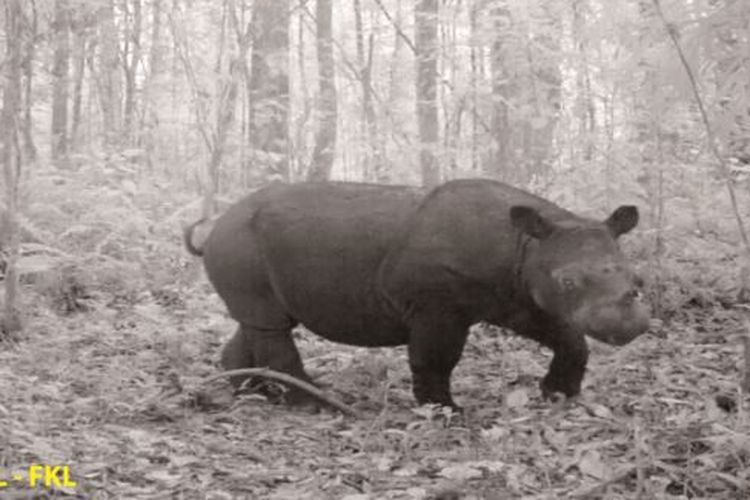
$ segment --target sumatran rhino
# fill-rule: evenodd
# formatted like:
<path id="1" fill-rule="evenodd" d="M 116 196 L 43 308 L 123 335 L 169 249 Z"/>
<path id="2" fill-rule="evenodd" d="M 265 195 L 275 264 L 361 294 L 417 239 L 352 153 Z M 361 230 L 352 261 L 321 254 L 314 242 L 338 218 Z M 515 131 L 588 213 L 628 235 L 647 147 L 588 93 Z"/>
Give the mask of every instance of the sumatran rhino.
<path id="1" fill-rule="evenodd" d="M 640 283 L 618 247 L 617 237 L 631 230 L 639 220 L 635 206 L 620 206 L 603 222 L 582 218 L 544 199 L 502 183 L 488 180 L 455 180 L 427 192 L 418 188 L 350 183 L 274 184 L 245 197 L 220 216 L 200 250 L 191 244 L 191 227 L 185 233 L 189 249 L 203 258 L 208 277 L 240 327 L 222 351 L 223 368 L 266 367 L 309 381 L 290 331 L 299 323 L 322 337 L 340 343 L 367 347 L 407 345 L 416 401 L 455 407 L 450 388 L 450 375 L 461 356 L 470 325 L 481 321 L 511 329 L 550 348 L 555 355 L 540 387 L 546 398 L 558 392 L 570 397 L 579 394 L 588 356 L 586 335 L 612 345 L 624 345 L 649 328 L 649 310 L 640 300 Z"/>

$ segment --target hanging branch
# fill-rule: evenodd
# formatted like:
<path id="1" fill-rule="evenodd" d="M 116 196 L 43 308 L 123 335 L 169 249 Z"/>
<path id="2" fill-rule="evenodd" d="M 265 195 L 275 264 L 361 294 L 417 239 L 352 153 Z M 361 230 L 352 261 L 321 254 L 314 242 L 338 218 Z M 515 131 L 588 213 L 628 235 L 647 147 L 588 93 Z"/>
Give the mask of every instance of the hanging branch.
<path id="1" fill-rule="evenodd" d="M 660 4 L 660 0 L 652 0 L 656 10 L 673 44 L 687 75 L 696 102 L 698 106 L 704 127 L 706 131 L 708 143 L 711 151 L 713 155 L 719 163 L 721 170 L 730 198 L 732 208 L 739 232 L 745 248 L 748 258 L 750 258 L 750 243 L 738 205 L 736 194 L 732 183 L 731 172 L 723 157 L 720 153 L 717 146 L 717 141 L 709 120 L 702 98 L 699 91 L 697 81 L 679 42 L 679 33 L 675 25 L 667 21 Z"/>
<path id="2" fill-rule="evenodd" d="M 380 0 L 375 0 L 376 5 L 377 4 L 381 11 L 394 28 L 399 37 L 408 45 L 412 52 L 412 53 L 416 55 L 417 51 L 416 47 L 413 41 L 404 33 L 399 24 L 395 22 L 393 18 L 384 6 Z"/>

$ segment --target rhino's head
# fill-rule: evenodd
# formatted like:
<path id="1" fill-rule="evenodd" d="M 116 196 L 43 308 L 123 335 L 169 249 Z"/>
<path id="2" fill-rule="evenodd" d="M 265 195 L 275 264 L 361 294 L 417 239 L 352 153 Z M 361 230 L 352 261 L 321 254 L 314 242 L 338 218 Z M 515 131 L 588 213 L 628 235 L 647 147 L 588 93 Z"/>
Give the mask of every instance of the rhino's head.
<path id="1" fill-rule="evenodd" d="M 526 206 L 513 206 L 510 213 L 514 227 L 536 241 L 528 245 L 522 268 L 523 284 L 536 306 L 563 323 L 598 340 L 615 345 L 626 344 L 649 328 L 649 309 L 641 300 L 642 281 L 635 274 L 618 247 L 617 238 L 638 224 L 638 212 L 635 206 L 620 206 L 603 222 L 557 224 L 542 216 L 536 209 Z"/>

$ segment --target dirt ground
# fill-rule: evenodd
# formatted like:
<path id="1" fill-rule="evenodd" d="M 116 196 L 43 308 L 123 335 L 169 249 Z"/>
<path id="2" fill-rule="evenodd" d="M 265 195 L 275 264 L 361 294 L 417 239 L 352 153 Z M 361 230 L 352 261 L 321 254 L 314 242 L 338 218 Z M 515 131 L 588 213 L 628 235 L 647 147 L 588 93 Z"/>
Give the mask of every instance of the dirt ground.
<path id="1" fill-rule="evenodd" d="M 128 305 L 93 303 L 88 311 L 62 318 L 32 304 L 21 339 L 0 344 L 0 480 L 0 498 L 231 499 L 401 499 L 694 498 L 733 499 L 750 498 L 750 427 L 747 402 L 738 391 L 742 372 L 741 325 L 735 312 L 720 309 L 686 312 L 685 317 L 618 349 L 591 342 L 592 355 L 581 398 L 565 404 L 541 401 L 538 384 L 551 354 L 533 343 L 482 325 L 475 327 L 453 381 L 454 396 L 465 408 L 464 416 L 446 415 L 436 408 L 414 406 L 404 349 L 356 349 L 323 341 L 308 332 L 299 332 L 298 341 L 307 367 L 324 389 L 363 414 L 359 420 L 329 410 L 314 414 L 269 403 L 260 396 L 233 397 L 224 381 L 201 386 L 201 380 L 217 372 L 216 362 L 221 344 L 235 329 L 215 295 L 197 288 L 167 304 L 148 297 Z M 48 486 L 44 484 L 44 466 L 61 466 L 54 474 L 49 468 Z"/>

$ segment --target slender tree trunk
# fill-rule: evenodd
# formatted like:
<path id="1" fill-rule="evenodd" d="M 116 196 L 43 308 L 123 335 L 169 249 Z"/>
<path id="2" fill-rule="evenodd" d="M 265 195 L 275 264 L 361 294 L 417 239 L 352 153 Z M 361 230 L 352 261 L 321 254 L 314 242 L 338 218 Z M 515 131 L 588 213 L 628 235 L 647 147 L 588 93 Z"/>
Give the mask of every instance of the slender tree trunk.
<path id="1" fill-rule="evenodd" d="M 128 110 L 131 93 L 131 85 L 134 85 L 134 74 L 131 80 L 131 71 L 132 33 L 132 16 L 129 6 L 129 0 L 114 0 L 120 2 L 120 12 L 119 16 L 122 35 L 122 40 L 118 43 L 119 59 L 122 73 L 123 91 L 122 99 L 123 99 L 122 117 L 123 123 L 123 130 L 126 138 L 129 133 L 129 123 Z"/>
<path id="2" fill-rule="evenodd" d="M 317 0 L 316 14 L 319 87 L 317 127 L 314 150 L 309 171 L 309 180 L 322 181 L 329 179 L 335 155 L 337 124 L 337 94 L 335 84 L 332 29 L 332 0 Z"/>
<path id="3" fill-rule="evenodd" d="M 100 10 L 99 35 L 100 48 L 99 59 L 99 92 L 103 118 L 102 129 L 104 133 L 105 146 L 114 146 L 120 142 L 120 134 L 122 129 L 121 88 L 119 49 L 119 38 L 114 16 L 114 0 L 104 0 L 104 4 Z"/>
<path id="4" fill-rule="evenodd" d="M 509 179 L 511 175 L 510 168 L 511 163 L 510 152 L 511 135 L 508 102 L 510 96 L 509 81 L 509 76 L 505 63 L 505 44 L 510 24 L 510 14 L 506 2 L 497 2 L 490 13 L 493 19 L 495 28 L 494 38 L 490 50 L 490 68 L 492 87 L 492 100 L 491 135 L 493 139 L 492 148 L 487 157 L 484 169 L 485 173 L 491 176 L 497 176 L 503 179 Z"/>
<path id="5" fill-rule="evenodd" d="M 438 144 L 438 119 L 436 97 L 437 75 L 437 44 L 438 4 L 437 0 L 418 0 L 415 10 L 416 84 L 417 113 L 420 147 L 420 165 L 423 185 L 430 188 L 440 183 L 440 171 L 438 161 L 435 155 L 435 151 Z"/>
<path id="6" fill-rule="evenodd" d="M 364 101 L 368 92 L 364 87 L 365 73 L 367 70 L 365 66 L 363 25 L 362 20 L 361 4 L 360 0 L 353 0 L 353 8 L 355 23 L 355 34 L 358 76 L 363 88 L 363 105 L 358 137 L 360 141 L 364 141 L 367 134 L 366 115 Z M 361 162 L 365 179 L 372 179 L 370 161 L 370 155 L 364 153 L 364 158 L 361 160 L 361 154 L 357 153 L 356 163 Z"/>
<path id="7" fill-rule="evenodd" d="M 93 141 L 95 126 L 98 134 L 101 128 L 95 124 L 95 110 L 99 109 L 101 101 L 99 93 L 101 89 L 101 85 L 100 76 L 97 71 L 96 64 L 98 58 L 95 52 L 96 43 L 95 30 L 90 36 L 94 38 L 93 43 L 89 42 L 90 38 L 87 37 L 86 46 L 87 49 L 84 54 L 85 60 L 85 67 L 89 75 L 89 80 L 88 91 L 85 96 L 85 110 L 82 115 L 81 125 L 85 125 L 82 132 L 78 135 L 89 145 Z M 100 139 L 104 136 L 100 135 L 96 137 Z M 95 22 L 94 26 L 96 26 L 96 18 L 94 16 Z"/>
<path id="8" fill-rule="evenodd" d="M 227 136 L 233 122 L 239 81 L 251 40 L 250 33 L 240 26 L 233 0 L 228 0 L 227 10 L 230 22 L 234 31 L 237 35 L 237 52 L 230 62 L 228 78 L 223 78 L 217 101 L 217 121 L 215 139 L 211 152 L 211 156 L 208 169 L 210 177 L 210 187 L 208 195 L 204 199 L 203 216 L 210 216 L 213 204 L 213 196 L 217 190 L 221 163 L 223 156 Z"/>
<path id="9" fill-rule="evenodd" d="M 445 160 L 442 162 L 448 178 L 455 178 L 458 170 L 458 161 L 457 156 L 460 149 L 463 116 L 466 106 L 466 98 L 462 92 L 455 92 L 447 86 L 440 86 L 439 98 L 441 107 L 444 111 L 442 142 Z M 460 71 L 459 57 L 458 52 L 457 26 L 461 19 L 462 5 L 459 3 L 444 7 L 452 10 L 444 15 L 446 22 L 441 23 L 440 55 L 443 78 L 449 81 L 455 81 Z"/>
<path id="10" fill-rule="evenodd" d="M 51 154 L 53 161 L 66 157 L 68 149 L 67 126 L 68 121 L 69 75 L 70 43 L 70 8 L 68 0 L 55 0 L 55 15 L 53 25 L 55 44 L 53 59 L 54 61 L 52 73 L 54 81 L 53 86 L 52 106 L 51 141 Z"/>
<path id="11" fill-rule="evenodd" d="M 153 169 L 153 158 L 156 139 L 155 135 L 158 122 L 157 108 L 154 99 L 154 86 L 158 82 L 163 71 L 163 49 L 161 37 L 162 17 L 162 0 L 152 0 L 151 35 L 150 50 L 148 56 L 148 71 L 146 79 L 143 85 L 143 95 L 141 121 L 139 128 L 139 143 L 145 150 L 146 161 L 149 169 Z"/>
<path id="12" fill-rule="evenodd" d="M 174 16 L 170 16 L 170 30 L 172 35 L 176 55 L 175 59 L 182 61 L 184 73 L 188 81 L 192 99 L 194 104 L 195 124 L 208 151 L 213 154 L 215 142 L 214 131 L 209 123 L 210 106 L 216 102 L 209 102 L 210 92 L 204 89 L 200 84 L 192 63 L 190 52 L 190 46 L 184 28 L 185 24 L 184 20 L 175 18 L 178 12 L 175 8 Z M 173 109 L 176 114 L 178 109 L 177 98 L 177 91 L 175 87 L 172 88 Z M 199 190 L 202 186 L 202 179 L 196 175 L 196 179 L 199 185 Z M 174 154 L 178 155 L 180 151 L 177 144 Z M 177 74 L 176 68 L 173 68 L 173 76 Z"/>
<path id="13" fill-rule="evenodd" d="M 247 166 L 248 140 L 247 125 L 248 127 L 247 116 L 248 104 L 247 93 L 243 92 L 240 96 L 239 146 L 240 184 L 243 189 L 248 187 L 249 172 Z M 239 22 L 240 26 L 249 26 L 247 19 L 251 7 L 244 2 L 240 2 L 240 11 Z M 242 72 L 240 76 L 245 86 L 243 90 L 247 90 L 246 82 L 249 72 L 246 56 L 245 55 L 240 68 Z"/>
<path id="14" fill-rule="evenodd" d="M 636 3 L 641 20 L 638 36 L 638 50 L 634 53 L 640 55 L 630 79 L 634 80 L 632 97 L 633 119 L 628 123 L 632 127 L 630 140 L 635 152 L 640 155 L 640 166 L 643 172 L 639 182 L 644 186 L 649 210 L 642 217 L 648 216 L 655 231 L 652 233 L 654 248 L 650 254 L 652 258 L 650 271 L 654 277 L 654 289 L 658 290 L 663 285 L 660 278 L 663 274 L 661 267 L 664 254 L 662 216 L 661 211 L 664 204 L 661 163 L 658 156 L 661 152 L 661 132 L 659 124 L 660 117 L 657 110 L 662 106 L 661 98 L 663 94 L 660 88 L 656 70 L 652 65 L 647 55 L 654 37 L 651 20 L 655 14 L 651 0 L 640 0 Z M 620 187 L 611 181 L 611 165 L 605 163 L 604 181 L 605 195 L 608 195 Z M 662 293 L 656 293 L 652 302 L 652 307 L 657 315 L 663 313 Z M 610 134 L 616 136 L 614 108 L 609 117 Z M 615 107 L 613 89 L 611 101 Z M 611 195 L 604 198 L 610 201 Z"/>
<path id="15" fill-rule="evenodd" d="M 171 5 L 171 11 L 172 15 L 168 15 L 169 25 L 173 41 L 171 48 L 172 60 L 169 82 L 170 80 L 170 111 L 172 116 L 177 116 L 179 111 L 178 92 L 177 83 L 182 76 L 179 69 L 181 57 L 180 45 L 181 41 L 176 37 L 174 22 L 171 16 L 179 10 L 179 6 L 180 0 L 172 0 Z M 171 139 L 169 142 L 172 146 L 172 157 L 180 158 L 180 150 L 179 137 L 182 135 L 179 130 L 173 130 Z M 183 60 L 183 66 L 185 65 Z"/>
<path id="16" fill-rule="evenodd" d="M 38 16 L 35 0 L 31 0 L 28 4 L 30 7 L 30 12 L 27 16 L 26 27 L 24 41 L 24 60 L 22 64 L 23 74 L 24 94 L 23 99 L 23 113 L 22 130 L 24 150 L 25 154 L 28 159 L 33 161 L 36 157 L 37 152 L 32 133 L 32 85 L 34 69 L 33 64 L 35 57 L 35 40 L 37 35 L 38 25 Z"/>
<path id="17" fill-rule="evenodd" d="M 639 14 L 643 20 L 639 35 L 639 43 L 641 58 L 638 62 L 638 70 L 634 76 L 639 79 L 633 102 L 635 120 L 633 122 L 635 129 L 634 146 L 641 156 L 641 164 L 645 169 L 647 178 L 652 179 L 651 173 L 656 162 L 654 140 L 660 132 L 659 120 L 654 111 L 657 107 L 654 102 L 660 98 L 659 85 L 656 76 L 656 71 L 649 62 L 646 55 L 653 36 L 650 25 L 646 20 L 654 15 L 653 6 L 651 0 L 638 0 Z M 656 201 L 652 199 L 652 206 Z M 606 188 L 609 189 L 608 182 Z"/>
<path id="18" fill-rule="evenodd" d="M 4 0 L 5 40 L 6 53 L 3 67 L 4 71 L 3 106 L 0 121 L 3 128 L 2 141 L 3 145 L 2 154 L 4 174 L 5 201 L 6 207 L 2 220 L 2 240 L 3 250 L 7 258 L 5 264 L 5 296 L 3 316 L 0 326 L 0 335 L 9 335 L 19 330 L 21 326 L 17 308 L 18 281 L 17 266 L 19 251 L 18 222 L 18 187 L 22 156 L 20 151 L 18 137 L 21 88 L 21 67 L 22 21 L 22 8 L 20 0 Z"/>
<path id="19" fill-rule="evenodd" d="M 401 67 L 402 63 L 400 55 L 404 42 L 399 32 L 402 24 L 402 0 L 396 0 L 396 8 L 394 16 L 394 32 L 393 51 L 391 55 L 389 82 L 389 96 L 388 100 L 389 106 L 394 105 L 400 97 Z"/>
<path id="20" fill-rule="evenodd" d="M 81 143 L 80 131 L 82 115 L 81 117 L 83 94 L 83 84 L 87 57 L 86 50 L 87 35 L 85 21 L 73 23 L 73 49 L 72 53 L 73 69 L 73 82 L 72 113 L 70 139 L 75 148 Z"/>
<path id="21" fill-rule="evenodd" d="M 140 0 L 130 0 L 132 3 L 132 25 L 128 24 L 127 41 L 127 45 L 129 49 L 123 66 L 125 75 L 124 120 L 123 127 L 131 143 L 135 143 L 135 139 L 137 132 L 135 129 L 136 93 L 137 89 L 136 82 L 136 76 L 141 57 L 142 6 Z M 128 0 L 123 0 L 127 6 Z"/>
<path id="22" fill-rule="evenodd" d="M 592 143 L 594 139 L 591 135 L 595 128 L 595 117 L 593 100 L 591 92 L 588 57 L 588 46 L 584 32 L 586 24 L 586 15 L 589 9 L 588 0 L 576 0 L 573 4 L 573 36 L 576 42 L 577 51 L 580 55 L 578 68 L 576 74 L 576 95 L 574 107 L 575 115 L 578 120 L 578 143 L 583 146 L 582 156 L 584 161 L 591 161 L 593 154 Z"/>
<path id="23" fill-rule="evenodd" d="M 250 88 L 250 122 L 249 131 L 251 143 L 255 151 L 263 153 L 262 157 L 257 157 L 255 163 L 264 167 L 274 175 L 284 179 L 290 179 L 288 126 L 290 105 L 289 86 L 289 0 L 256 0 L 253 5 L 252 27 L 251 31 L 254 36 L 251 61 Z"/>
<path id="24" fill-rule="evenodd" d="M 471 130 L 471 171 L 477 174 L 480 170 L 479 155 L 477 137 L 478 139 L 478 122 L 479 118 L 478 101 L 478 96 L 479 88 L 478 83 L 480 79 L 480 61 L 483 51 L 476 43 L 478 31 L 477 20 L 478 6 L 470 3 L 469 7 L 470 37 L 473 42 L 470 48 L 470 67 L 471 105 L 472 109 Z"/>
<path id="25" fill-rule="evenodd" d="M 162 67 L 164 60 L 163 49 L 161 37 L 162 15 L 162 0 L 152 0 L 152 20 L 151 43 L 149 57 L 149 73 L 151 80 L 163 71 Z"/>
<path id="26" fill-rule="evenodd" d="M 361 4 L 360 0 L 354 0 L 355 19 L 357 46 L 358 63 L 360 70 L 359 76 L 362 89 L 362 105 L 363 135 L 372 149 L 366 159 L 364 168 L 365 178 L 380 182 L 387 182 L 387 177 L 384 171 L 384 147 L 383 140 L 379 135 L 373 101 L 372 80 L 373 55 L 374 51 L 374 37 L 372 32 L 368 38 L 367 54 L 365 54 L 364 37 L 362 22 Z"/>
<path id="27" fill-rule="evenodd" d="M 533 93 L 532 97 L 534 115 L 524 121 L 525 141 L 526 146 L 523 151 L 526 166 L 520 179 L 522 183 L 526 183 L 534 177 L 545 178 L 550 168 L 550 160 L 553 156 L 553 141 L 561 106 L 561 96 L 562 76 L 560 66 L 561 40 L 563 36 L 562 19 L 567 10 L 552 2 L 541 6 L 546 25 L 542 32 L 534 35 L 531 43 L 526 42 Z M 588 63 L 586 69 L 586 81 L 588 84 Z M 587 114 L 593 109 L 590 105 L 587 109 Z M 585 47 L 582 47 L 583 57 L 585 58 Z M 589 126 L 593 128 L 593 123 L 589 121 Z"/>
<path id="28" fill-rule="evenodd" d="M 306 53 L 305 33 L 306 29 L 304 17 L 309 11 L 307 7 L 307 0 L 299 0 L 296 27 L 297 25 L 297 65 L 300 88 L 301 112 L 296 122 L 294 134 L 294 144 L 290 151 L 290 171 L 293 176 L 289 180 L 301 177 L 302 165 L 307 164 L 303 160 L 308 132 L 308 125 L 312 112 L 312 106 L 308 88 L 312 85 L 308 81 L 306 66 L 307 60 Z M 251 96 L 253 92 L 250 86 L 249 72 L 246 77 L 247 95 Z M 249 108 L 248 123 L 251 119 L 252 109 L 251 104 Z"/>

